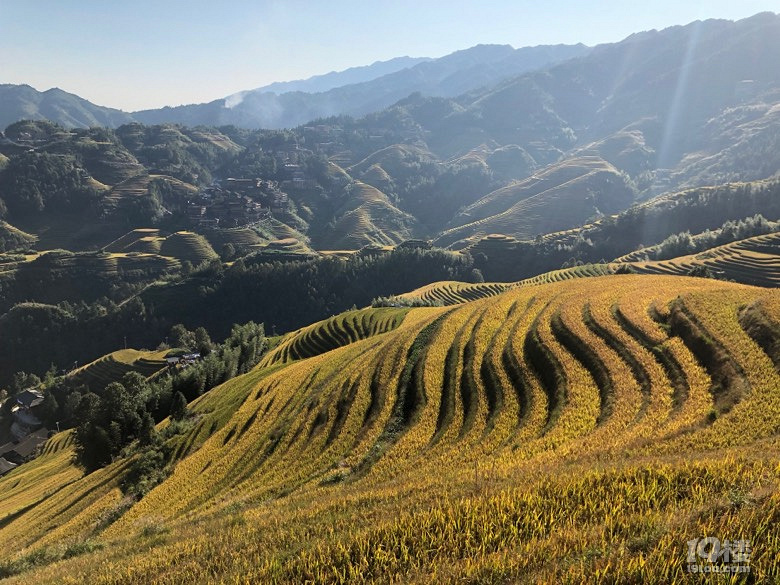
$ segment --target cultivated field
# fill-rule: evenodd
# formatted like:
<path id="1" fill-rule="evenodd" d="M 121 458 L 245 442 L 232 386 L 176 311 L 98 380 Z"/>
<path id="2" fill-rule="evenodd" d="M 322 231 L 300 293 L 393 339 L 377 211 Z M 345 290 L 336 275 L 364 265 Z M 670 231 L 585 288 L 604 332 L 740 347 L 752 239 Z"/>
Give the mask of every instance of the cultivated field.
<path id="1" fill-rule="evenodd" d="M 84 478 L 68 461 L 68 443 L 55 436 L 49 453 L 0 479 L 0 539 L 13 560 L 42 558 L 67 548 L 73 552 L 15 577 L 16 582 L 54 583 L 239 582 L 264 583 L 496 583 L 515 582 L 662 583 L 702 581 L 686 571 L 687 541 L 704 536 L 752 540 L 751 582 L 771 582 L 780 576 L 780 374 L 780 292 L 707 279 L 640 275 L 615 275 L 517 287 L 497 295 L 449 307 L 353 311 L 291 334 L 252 372 L 216 388 L 191 405 L 196 414 L 190 434 L 174 439 L 177 463 L 172 475 L 139 502 L 124 503 L 118 487 L 127 464 L 122 460 Z"/>

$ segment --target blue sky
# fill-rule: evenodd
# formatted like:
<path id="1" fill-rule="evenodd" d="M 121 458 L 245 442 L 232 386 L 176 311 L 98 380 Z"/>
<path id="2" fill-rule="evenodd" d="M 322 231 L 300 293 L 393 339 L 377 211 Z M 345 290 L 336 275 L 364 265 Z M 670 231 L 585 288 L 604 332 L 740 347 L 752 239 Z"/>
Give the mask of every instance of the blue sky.
<path id="1" fill-rule="evenodd" d="M 503 43 L 515 46 L 582 42 L 589 45 L 617 41 L 632 33 L 707 18 L 739 19 L 763 11 L 779 11 L 778 0 L 688 0 L 629 2 L 625 0 L 589 1 L 539 0 L 393 0 L 242 0 L 221 2 L 197 0 L 0 0 L 0 83 L 26 83 L 42 91 L 57 86 L 99 104 L 129 110 L 208 101 L 273 82 L 302 78 L 403 55 L 436 57 L 481 43 Z"/>

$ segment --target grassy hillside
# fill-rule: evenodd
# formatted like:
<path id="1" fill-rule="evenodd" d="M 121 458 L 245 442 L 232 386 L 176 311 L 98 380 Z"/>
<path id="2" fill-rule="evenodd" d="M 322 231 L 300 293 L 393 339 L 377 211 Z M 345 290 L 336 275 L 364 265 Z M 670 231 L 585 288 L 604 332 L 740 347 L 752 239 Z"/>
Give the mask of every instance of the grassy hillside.
<path id="1" fill-rule="evenodd" d="M 780 470 L 777 466 L 780 401 L 777 348 L 780 296 L 777 291 L 708 280 L 658 276 L 622 275 L 519 288 L 452 308 L 412 308 L 395 328 L 332 349 L 287 356 L 213 390 L 191 405 L 196 414 L 191 446 L 170 477 L 136 504 L 123 498 L 119 486 L 127 468 L 124 459 L 84 478 L 69 464 L 67 445 L 0 479 L 0 540 L 10 552 L 6 571 L 27 569 L 16 581 L 117 583 L 223 581 L 298 583 L 428 582 L 684 582 L 688 539 L 706 535 L 752 539 L 751 578 L 766 583 L 778 577 Z M 361 313 L 351 313 L 308 330 L 338 336 Z M 302 348 L 303 330 L 285 340 Z"/>

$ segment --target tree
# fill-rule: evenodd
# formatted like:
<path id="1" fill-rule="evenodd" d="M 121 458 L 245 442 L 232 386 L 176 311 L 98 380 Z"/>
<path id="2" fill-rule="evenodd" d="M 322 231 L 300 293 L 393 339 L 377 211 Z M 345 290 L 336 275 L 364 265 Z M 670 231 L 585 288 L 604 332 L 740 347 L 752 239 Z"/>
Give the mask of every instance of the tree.
<path id="1" fill-rule="evenodd" d="M 182 420 L 188 415 L 187 402 L 185 396 L 180 392 L 176 392 L 172 401 L 170 413 L 171 419 L 177 421 Z"/>
<path id="2" fill-rule="evenodd" d="M 34 374 L 27 374 L 23 371 L 19 371 L 14 374 L 11 385 L 12 393 L 17 393 L 29 388 L 37 387 L 41 385 L 41 381 L 39 377 Z"/>
<path id="3" fill-rule="evenodd" d="M 51 390 L 46 390 L 44 393 L 43 401 L 38 408 L 38 410 L 41 419 L 45 424 L 50 425 L 56 422 L 59 409 L 59 405 Z"/>
<path id="4" fill-rule="evenodd" d="M 194 334 L 181 324 L 175 324 L 170 331 L 170 335 L 174 347 L 192 350 L 196 345 L 196 340 Z"/>
<path id="5" fill-rule="evenodd" d="M 74 391 L 66 396 L 63 407 L 63 421 L 67 423 L 67 422 L 75 420 L 79 414 L 82 400 L 80 392 Z"/>
<path id="6" fill-rule="evenodd" d="M 221 255 L 223 260 L 228 261 L 234 259 L 236 254 L 236 250 L 233 244 L 228 242 L 222 248 L 222 253 Z M 0 217 L 2 217 L 2 214 L 0 214 Z"/>
<path id="7" fill-rule="evenodd" d="M 154 420 L 150 413 L 148 411 L 142 418 L 141 428 L 139 432 L 138 441 L 141 446 L 147 446 L 155 443 L 158 437 L 158 434 L 156 430 Z"/>
<path id="8" fill-rule="evenodd" d="M 75 432 L 75 448 L 76 458 L 87 471 L 92 471 L 97 469 L 110 462 L 112 457 L 113 448 L 109 434 L 105 429 L 90 422 L 85 422 L 78 426 Z"/>
<path id="9" fill-rule="evenodd" d="M 199 327 L 194 330 L 195 349 L 204 357 L 209 354 L 213 346 L 213 344 L 207 331 L 204 327 Z"/>

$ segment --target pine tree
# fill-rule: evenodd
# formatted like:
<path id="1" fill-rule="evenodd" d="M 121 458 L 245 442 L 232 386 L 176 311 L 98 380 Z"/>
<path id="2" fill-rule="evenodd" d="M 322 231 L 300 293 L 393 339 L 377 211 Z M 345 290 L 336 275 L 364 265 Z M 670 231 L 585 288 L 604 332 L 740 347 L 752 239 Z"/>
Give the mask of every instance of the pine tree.
<path id="1" fill-rule="evenodd" d="M 172 420 L 182 420 L 187 416 L 188 412 L 186 399 L 181 392 L 176 392 L 173 398 L 171 406 L 170 415 Z"/>

